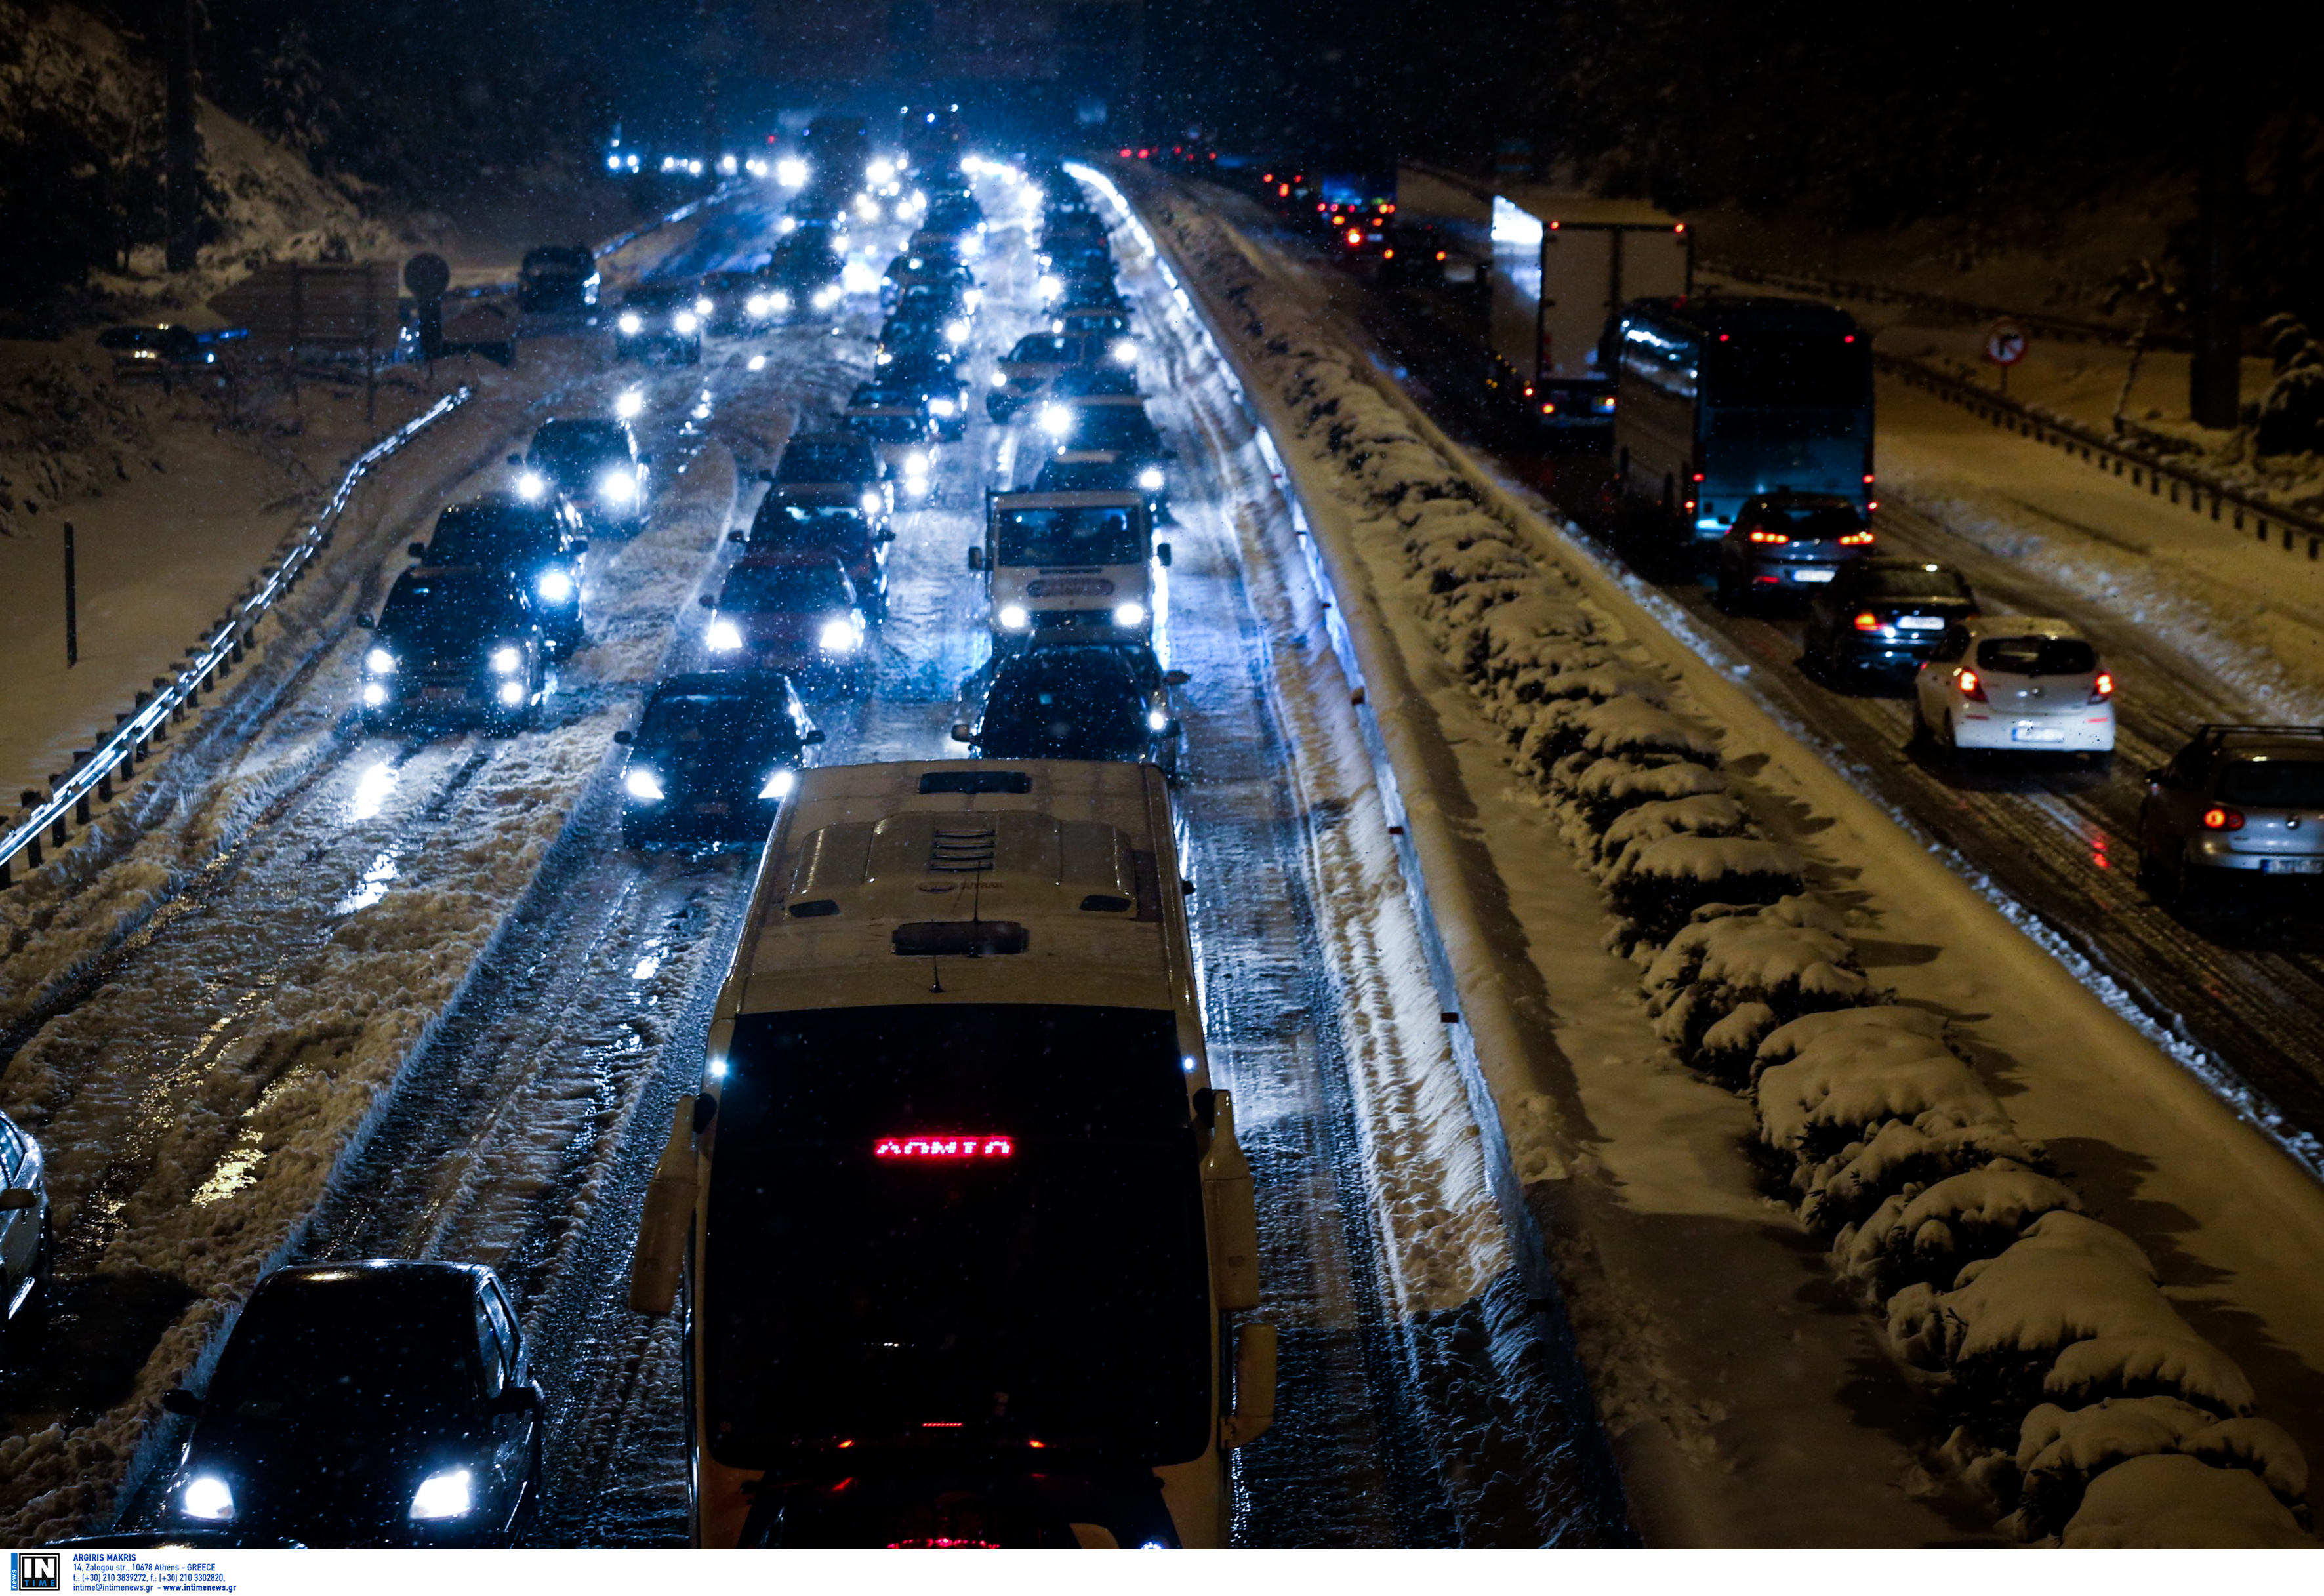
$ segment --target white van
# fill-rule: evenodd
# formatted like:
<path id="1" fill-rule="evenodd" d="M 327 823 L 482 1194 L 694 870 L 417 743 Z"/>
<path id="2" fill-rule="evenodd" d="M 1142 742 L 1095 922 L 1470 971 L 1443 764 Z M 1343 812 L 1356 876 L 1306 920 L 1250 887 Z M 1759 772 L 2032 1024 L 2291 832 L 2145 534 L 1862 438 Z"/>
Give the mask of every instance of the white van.
<path id="1" fill-rule="evenodd" d="M 1230 1528 L 1225 1452 L 1260 1435 L 1273 1417 L 1274 1329 L 1223 1317 L 1258 1306 L 1256 1210 L 1228 1093 L 1211 1090 L 1167 787 L 1151 764 L 993 761 L 829 766 L 804 771 L 764 854 L 745 927 L 712 1020 L 699 1093 L 684 1100 L 648 1196 L 630 1300 L 642 1313 L 684 1312 L 695 1543 L 707 1546 L 1222 1546 Z"/>
<path id="2" fill-rule="evenodd" d="M 1155 543 L 1148 503 L 1136 492 L 990 493 L 984 543 L 969 550 L 968 567 L 984 576 L 996 647 L 1012 647 L 1032 640 L 1152 642 L 1167 608 L 1167 570 L 1172 556 L 1168 543 Z"/>

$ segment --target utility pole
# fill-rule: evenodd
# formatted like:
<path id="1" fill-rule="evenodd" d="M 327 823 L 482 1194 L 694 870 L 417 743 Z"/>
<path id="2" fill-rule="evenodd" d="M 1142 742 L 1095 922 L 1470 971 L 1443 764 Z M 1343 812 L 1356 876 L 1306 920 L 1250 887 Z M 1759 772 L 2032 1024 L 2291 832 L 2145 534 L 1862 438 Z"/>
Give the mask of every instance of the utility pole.
<path id="1" fill-rule="evenodd" d="M 2230 74 L 2216 55 L 2209 64 L 2201 91 L 2199 254 L 2192 294 L 2197 344 L 2190 366 L 2190 413 L 2197 425 L 2230 429 L 2238 424 L 2241 404 L 2240 255 L 2249 127 Z"/>
<path id="2" fill-rule="evenodd" d="M 199 184 L 193 44 L 194 23 L 193 0 L 161 0 L 165 81 L 166 266 L 172 272 L 190 272 L 196 267 L 199 214 Z"/>
<path id="3" fill-rule="evenodd" d="M 712 0 L 697 0 L 697 46 L 702 51 L 704 67 L 702 118 L 705 146 L 705 174 L 707 185 L 715 189 L 720 180 L 718 163 L 724 139 L 718 107 L 720 37 L 714 37 Z"/>
<path id="4" fill-rule="evenodd" d="M 78 661 L 76 552 L 76 535 L 74 524 L 68 521 L 63 526 L 63 561 L 66 646 L 68 669 L 75 667 Z"/>

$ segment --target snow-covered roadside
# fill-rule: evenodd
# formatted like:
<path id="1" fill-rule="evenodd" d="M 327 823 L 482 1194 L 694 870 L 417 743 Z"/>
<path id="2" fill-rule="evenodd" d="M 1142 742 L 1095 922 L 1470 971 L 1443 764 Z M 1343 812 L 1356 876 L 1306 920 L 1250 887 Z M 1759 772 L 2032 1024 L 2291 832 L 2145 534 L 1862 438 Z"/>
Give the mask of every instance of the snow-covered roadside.
<path id="1" fill-rule="evenodd" d="M 152 1430 L 157 1395 L 185 1376 L 267 1263 L 290 1251 L 337 1167 L 356 1152 L 402 1066 L 507 929 L 512 910 L 556 856 L 576 803 L 613 758 L 611 734 L 670 648 L 671 624 L 722 544 L 735 495 L 733 460 L 718 447 L 697 457 L 661 501 L 653 530 L 607 554 L 593 645 L 562 673 L 579 703 L 544 731 L 487 745 L 466 738 L 339 780 L 249 845 L 216 911 L 233 923 L 145 958 L 134 991 L 111 985 L 48 1026 L 16 1056 L 6 1082 L 6 1106 L 47 1141 L 59 1232 L 94 1249 L 91 1274 L 146 1270 L 180 1280 L 193 1299 L 160 1337 L 127 1399 L 94 1421 L 0 1440 L 9 1539 L 22 1545 L 69 1531 L 102 1508 Z M 341 637 L 302 697 L 324 702 L 324 716 L 292 713 L 251 747 L 237 777 L 263 787 L 268 769 L 297 759 L 337 715 L 361 639 Z M 317 872 L 371 858 L 340 901 L 313 888 Z M 213 803 L 234 804 L 232 780 L 212 789 Z M 148 836 L 149 852 L 180 839 Z M 124 1163 L 140 1172 L 123 1190 Z"/>
<path id="2" fill-rule="evenodd" d="M 1438 755 L 1419 770 L 1471 856 L 1428 874 L 1432 891 L 1480 884 L 1502 946 L 1529 946 L 1530 968 L 1485 958 L 1461 970 L 1474 1010 L 1499 997 L 1520 1023 L 1509 1049 L 1479 1046 L 1530 1195 L 1569 1245 L 1568 1275 L 1609 1408 L 1673 1442 L 1631 1447 L 1632 1485 L 1674 1484 L 1675 1534 L 1718 1540 L 1928 1540 L 1958 1535 L 1930 1507 L 1941 1407 L 1965 1423 L 1951 1455 L 1981 1487 L 2026 1485 L 2023 1533 L 2123 1534 L 2069 1524 L 2085 1477 L 2133 1453 L 2246 1453 L 2250 1470 L 2137 1466 L 2107 1496 L 2166 1474 L 2183 1503 L 2207 1489 L 2220 1498 L 2212 1527 L 2161 1526 L 2154 1536 L 2257 1540 L 2298 1531 L 2264 1486 L 2298 1497 L 2288 1442 L 2245 1445 L 2233 1369 L 2185 1320 L 2235 1353 L 2266 1410 L 2314 1436 L 2313 1258 L 2322 1205 L 2312 1186 L 1860 798 L 1561 532 L 1503 494 L 1380 392 L 1318 314 L 1176 192 L 1148 196 L 1148 214 L 1199 271 L 1215 325 L 1241 355 L 1325 538 L 1361 580 L 1414 694 L 1389 705 L 1395 678 L 1371 682 L 1375 705 Z M 2057 1309 L 1981 1322 L 1995 1340 L 1915 1336 L 1913 1268 L 1933 1287 L 1988 1257 L 2103 1253 L 2114 1235 L 2070 1211 L 2084 1201 L 2144 1240 L 2164 1263 L 2164 1293 L 2121 1252 L 2107 1280 L 2053 1290 L 2065 1268 L 1984 1266 L 2035 1283 L 2010 1305 Z M 1594 887 L 1557 859 L 1531 857 L 1554 823 L 1582 848 L 1646 952 L 1669 942 L 1647 990 L 1668 1039 L 1708 1072 L 1760 1070 L 1755 1109 L 1643 1048 L 1636 967 L 1606 970 Z M 1914 1372 L 1839 1308 L 1843 1285 L 1904 1301 L 1897 1344 L 1948 1369 L 1935 1380 Z M 1756 1193 L 1738 1131 L 1761 1141 L 1807 1213 L 1793 1221 Z M 1803 1048 L 1777 1021 L 1865 1004 L 1859 1038 Z M 2079 1199 L 2004 1145 L 2006 1094 L 2023 1136 L 2046 1135 Z M 1801 1312 L 1802 1255 L 1840 1231 L 1822 1313 Z M 1956 1157 L 1965 1176 L 1904 1233 L 1865 1222 L 1937 1189 Z M 1881 1152 L 1849 1178 L 1857 1210 L 1842 1218 L 1822 1194 L 1876 1143 Z M 2136 1352 L 2092 1330 L 2114 1308 L 2140 1320 Z M 1924 1117 L 1918 1163 L 1892 1161 L 1907 1121 Z M 1966 1279 L 1944 1309 L 1967 1327 L 1981 1308 Z M 1759 1309 L 1794 1315 L 1788 1335 L 1760 1335 Z M 1693 909 L 1718 898 L 1747 907 L 1690 924 Z M 1878 1004 L 1875 972 L 1904 1002 Z M 2001 1343 L 2023 1364 L 1994 1376 Z M 1939 1037 L 1914 1014 L 1953 1017 Z"/>

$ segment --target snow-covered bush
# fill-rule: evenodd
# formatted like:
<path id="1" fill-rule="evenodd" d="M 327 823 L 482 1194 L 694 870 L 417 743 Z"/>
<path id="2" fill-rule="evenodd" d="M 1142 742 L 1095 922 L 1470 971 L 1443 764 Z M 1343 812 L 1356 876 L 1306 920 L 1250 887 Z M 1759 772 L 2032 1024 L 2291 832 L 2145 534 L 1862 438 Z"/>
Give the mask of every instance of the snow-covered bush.
<path id="1" fill-rule="evenodd" d="M 1803 918 L 1831 918 L 1803 898 L 1790 897 L 1755 913 L 1727 904 L 1706 907 L 1664 945 L 1642 983 L 1659 1033 L 1686 1062 L 1720 1078 L 1740 1083 L 1766 1034 L 1803 1014 L 1852 1005 L 1862 1000 L 1868 984 L 1848 942 L 1832 929 L 1801 922 Z M 1739 828 L 1739 809 L 1720 794 L 1644 805 L 1628 812 L 1607 830 L 1602 846 L 1616 856 L 1615 870 L 1637 848 L 1674 835 L 1733 835 Z"/>
<path id="2" fill-rule="evenodd" d="M 2065 1548 L 2188 1548 L 2203 1549 L 2314 1548 L 2315 1543 L 2258 1477 L 2245 1470 L 2215 1468 L 2185 1455 L 2158 1454 L 2133 1458 L 2098 1475 L 2087 1488 L 2079 1509 L 2060 1537 Z"/>
<path id="3" fill-rule="evenodd" d="M 2055 1179 L 2002 1158 L 1923 1186 L 1911 1183 L 1885 1197 L 1871 1215 L 1849 1228 L 1832 1250 L 1844 1272 L 1883 1298 L 1907 1283 L 1952 1280 L 1970 1262 L 1997 1256 L 2021 1239 L 2029 1224 L 2052 1211 L 2081 1212 L 2080 1199 Z"/>
<path id="4" fill-rule="evenodd" d="M 2241 1469 L 2257 1477 L 2277 1501 L 2297 1510 L 2304 1497 L 2308 1475 L 2303 1454 L 2289 1435 L 2270 1421 L 2247 1417 L 2222 1420 L 2209 1411 L 2170 1397 L 2110 1398 L 2074 1410 L 2046 1403 L 2034 1408 L 2022 1422 L 2014 1461 L 2020 1478 L 2019 1507 L 2010 1527 L 2024 1539 L 2058 1534 L 2078 1515 L 2093 1479 L 2132 1459 L 2177 1454 L 2221 1469 Z M 2197 1489 L 2209 1493 L 2215 1483 L 2205 1480 Z"/>

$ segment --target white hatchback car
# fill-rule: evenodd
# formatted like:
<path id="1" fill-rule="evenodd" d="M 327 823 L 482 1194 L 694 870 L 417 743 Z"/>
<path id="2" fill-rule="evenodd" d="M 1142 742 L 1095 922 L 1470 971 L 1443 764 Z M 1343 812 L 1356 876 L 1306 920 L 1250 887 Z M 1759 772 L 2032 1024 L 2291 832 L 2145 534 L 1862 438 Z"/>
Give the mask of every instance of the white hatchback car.
<path id="1" fill-rule="evenodd" d="M 1916 741 L 1944 750 L 2005 750 L 2107 755 L 2115 749 L 2114 678 L 2102 668 L 2096 648 L 2070 622 L 2025 616 L 1981 616 L 1951 626 L 1918 671 L 1915 681 L 1914 733 Z"/>
<path id="2" fill-rule="evenodd" d="M 0 1114 L 0 1332 L 14 1320 L 32 1295 L 47 1266 L 47 1196 L 43 1177 L 43 1159 L 37 1143 L 5 1117 Z"/>

